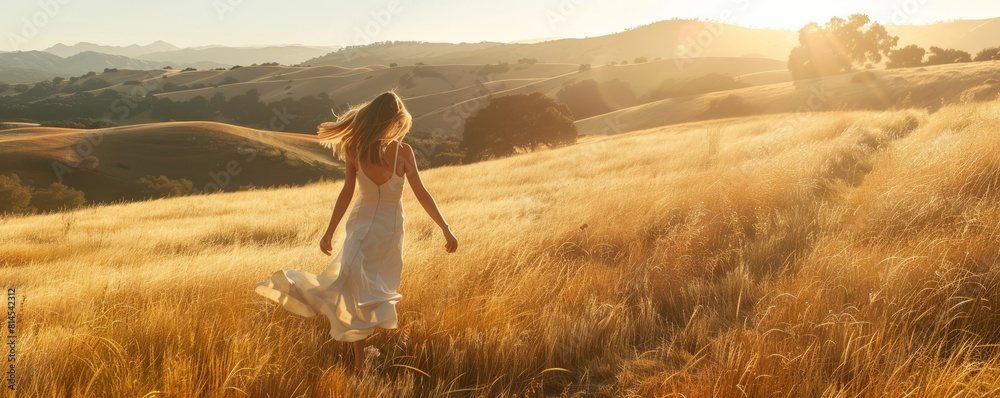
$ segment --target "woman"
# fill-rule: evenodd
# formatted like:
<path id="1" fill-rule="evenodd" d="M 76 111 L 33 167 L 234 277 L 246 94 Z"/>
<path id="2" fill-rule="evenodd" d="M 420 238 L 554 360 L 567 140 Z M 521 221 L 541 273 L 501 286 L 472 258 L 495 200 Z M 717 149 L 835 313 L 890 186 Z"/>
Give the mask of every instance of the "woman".
<path id="1" fill-rule="evenodd" d="M 412 118 L 397 95 L 390 91 L 380 95 L 368 103 L 353 107 L 335 121 L 320 124 L 318 133 L 321 144 L 334 149 L 337 155 L 346 161 L 345 181 L 336 203 L 327 229 L 320 241 L 321 252 L 331 256 L 333 235 L 353 199 L 356 181 L 361 191 L 346 221 L 346 237 L 340 251 L 319 276 L 300 270 L 276 271 L 270 279 L 254 285 L 256 292 L 280 304 L 289 311 L 307 318 L 323 313 L 330 321 L 330 334 L 335 340 L 353 342 L 356 371 L 363 371 L 366 340 L 378 326 L 387 330 L 397 328 L 396 303 L 403 297 L 397 292 L 402 266 L 403 232 L 403 215 L 401 197 L 404 179 L 409 177 L 411 189 L 424 209 L 441 229 L 445 239 L 445 249 L 449 254 L 456 251 L 458 242 L 421 180 L 412 148 L 400 142 L 412 126 Z"/>

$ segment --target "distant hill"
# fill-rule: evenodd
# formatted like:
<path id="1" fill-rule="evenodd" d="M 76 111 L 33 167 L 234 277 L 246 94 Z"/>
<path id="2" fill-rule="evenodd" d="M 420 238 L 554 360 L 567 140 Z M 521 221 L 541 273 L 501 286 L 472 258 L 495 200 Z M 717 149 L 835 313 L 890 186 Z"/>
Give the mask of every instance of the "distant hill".
<path id="1" fill-rule="evenodd" d="M 927 48 L 934 46 L 945 48 L 954 48 L 968 52 L 973 55 L 985 48 L 1000 46 L 1000 18 L 978 20 L 962 20 L 950 22 L 945 22 L 928 25 L 903 25 L 899 26 L 893 25 L 887 26 L 887 30 L 892 34 L 900 37 L 899 46 L 914 44 Z"/>
<path id="2" fill-rule="evenodd" d="M 647 96 L 667 79 L 696 77 L 714 73 L 735 77 L 748 76 L 749 84 L 767 84 L 775 82 L 787 82 L 790 78 L 781 61 L 761 58 L 715 58 L 705 57 L 692 60 L 681 67 L 672 59 L 617 66 L 598 66 L 582 72 L 577 64 L 555 63 L 492 65 L 471 64 L 352 68 L 335 66 L 307 67 L 259 66 L 220 71 L 212 70 L 183 72 L 177 71 L 122 71 L 80 79 L 76 84 L 83 84 L 89 79 L 104 79 L 113 86 L 92 91 L 95 95 L 106 89 L 129 93 L 136 87 L 125 83 L 136 79 L 146 87 L 162 87 L 169 85 L 187 88 L 176 91 L 154 94 L 159 98 L 168 98 L 174 101 L 186 101 L 198 96 L 209 99 L 220 93 L 229 99 L 255 89 L 264 103 L 274 103 L 286 99 L 297 100 L 307 96 L 316 98 L 325 93 L 338 104 L 355 104 L 368 100 L 379 92 L 394 89 L 405 99 L 408 108 L 415 117 L 415 129 L 429 132 L 437 130 L 449 134 L 460 134 L 464 117 L 488 103 L 490 96 L 540 92 L 554 98 L 563 87 L 588 79 L 599 81 L 619 80 L 628 84 L 637 98 Z"/>
<path id="3" fill-rule="evenodd" d="M 32 83 L 44 80 L 49 80 L 60 75 L 55 73 L 34 69 L 13 67 L 15 68 L 0 67 L 0 82 L 9 83 Z"/>
<path id="4" fill-rule="evenodd" d="M 56 181 L 58 170 L 70 170 L 62 173 L 63 184 L 84 191 L 88 200 L 100 202 L 141 199 L 142 189 L 137 180 L 148 175 L 191 180 L 196 188 L 202 190 L 214 182 L 226 191 L 234 191 L 249 185 L 260 187 L 287 185 L 300 185 L 325 178 L 343 177 L 341 167 L 313 136 L 265 131 L 211 122 L 171 122 L 119 127 L 97 130 L 85 130 L 39 127 L 29 127 L 0 130 L 0 167 L 4 172 L 17 174 L 26 184 L 41 187 Z M 80 142 L 99 142 L 92 137 L 100 137 L 99 144 L 87 145 L 90 155 L 99 158 L 99 166 L 91 171 L 72 168 L 84 155 L 73 149 L 83 147 Z M 228 169 L 234 161 L 237 173 L 229 173 Z"/>
<path id="5" fill-rule="evenodd" d="M 17 52 L 0 53 L 0 80 L 9 83 L 31 83 L 39 81 L 38 76 L 48 76 L 43 79 L 48 79 L 55 76 L 67 77 L 81 75 L 91 71 L 100 72 L 107 68 L 142 70 L 149 70 L 160 69 L 171 64 L 163 62 L 142 60 L 119 55 L 112 55 L 88 51 L 82 52 L 65 58 L 44 51 L 23 51 Z M 173 67 L 185 67 L 208 68 L 223 67 L 219 64 L 209 63 L 199 63 L 195 64 L 186 64 Z M 5 72 L 8 68 L 12 71 Z"/>
<path id="6" fill-rule="evenodd" d="M 215 45 L 181 48 L 163 41 L 157 41 L 148 45 L 142 46 L 134 44 L 127 46 L 109 46 L 86 42 L 81 42 L 73 45 L 57 44 L 42 51 L 65 58 L 84 52 L 93 52 L 172 64 L 174 67 L 181 66 L 217 64 L 221 67 L 230 67 L 236 65 L 247 65 L 274 62 L 285 64 L 294 64 L 335 51 L 338 47 L 291 45 L 252 47 L 232 47 Z"/>
<path id="7" fill-rule="evenodd" d="M 164 41 L 157 41 L 148 45 L 142 46 L 135 44 L 127 46 L 109 46 L 86 42 L 82 42 L 72 45 L 67 45 L 59 43 L 43 50 L 43 51 L 66 58 L 79 53 L 89 51 L 113 55 L 117 55 L 135 58 L 143 55 L 152 53 L 179 50 L 180 48 Z"/>
<path id="8" fill-rule="evenodd" d="M 355 66 L 395 62 L 401 65 L 411 65 L 417 62 L 432 64 L 469 63 L 473 64 L 494 63 L 498 61 L 515 62 L 523 57 L 548 63 L 603 64 L 614 62 L 633 62 L 636 58 L 643 57 L 651 61 L 657 58 L 678 58 L 678 54 L 690 54 L 696 57 L 731 57 L 754 56 L 784 60 L 797 39 L 797 34 L 791 31 L 747 28 L 731 25 L 713 24 L 690 20 L 671 20 L 659 22 L 618 33 L 583 39 L 563 39 L 532 43 L 494 43 L 454 44 L 407 42 L 397 42 L 344 50 L 304 62 L 310 65 L 332 65 Z M 713 39 L 705 48 L 693 48 L 686 52 L 679 50 L 679 46 L 695 42 L 705 33 Z"/>
<path id="9" fill-rule="evenodd" d="M 766 85 L 680 98 L 667 99 L 620 110 L 578 121 L 576 125 L 581 134 L 600 135 L 611 135 L 667 125 L 692 122 L 704 119 L 703 115 L 713 102 L 734 98 L 740 99 L 729 104 L 742 102 L 755 109 L 750 114 L 759 115 L 786 113 L 790 114 L 847 110 L 882 110 L 920 108 L 933 112 L 947 104 L 1000 100 L 1000 61 L 988 61 L 910 68 L 871 71 L 876 80 L 868 82 L 855 81 L 856 72 L 822 78 Z M 722 106 L 710 119 L 743 116 L 738 106 Z"/>
<path id="10" fill-rule="evenodd" d="M 786 60 L 791 49 L 798 44 L 798 33 L 791 30 L 758 29 L 717 23 L 691 20 L 669 20 L 654 23 L 614 34 L 580 39 L 563 39 L 532 43 L 491 43 L 457 44 L 410 42 L 395 42 L 342 50 L 302 62 L 306 65 L 336 65 L 353 67 L 377 64 L 412 65 L 417 62 L 436 64 L 515 62 L 519 59 L 530 58 L 549 63 L 603 64 L 624 61 L 633 62 L 635 58 L 644 57 L 651 61 L 657 58 L 706 57 L 753 57 Z M 1000 18 L 982 20 L 948 22 L 926 25 L 902 26 L 886 26 L 892 34 L 900 35 L 900 45 L 917 44 L 924 47 L 937 46 L 962 49 L 974 54 L 984 48 L 1000 45 Z"/>
<path id="11" fill-rule="evenodd" d="M 141 55 L 139 59 L 179 64 L 191 64 L 201 62 L 211 62 L 229 66 L 258 64 L 274 62 L 285 65 L 294 65 L 309 59 L 326 54 L 337 49 L 336 47 L 316 47 L 297 45 L 288 45 L 286 46 L 252 47 L 219 47 L 174 49 L 176 50 L 154 52 Z"/>

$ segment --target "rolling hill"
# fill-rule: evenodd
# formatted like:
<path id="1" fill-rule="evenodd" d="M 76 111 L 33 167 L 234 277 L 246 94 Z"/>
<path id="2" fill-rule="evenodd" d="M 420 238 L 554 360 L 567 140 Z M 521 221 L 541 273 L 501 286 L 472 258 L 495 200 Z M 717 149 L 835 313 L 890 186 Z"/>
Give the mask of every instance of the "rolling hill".
<path id="1" fill-rule="evenodd" d="M 0 80 L 9 83 L 34 83 L 39 75 L 68 77 L 82 75 L 92 71 L 99 73 L 107 68 L 142 70 L 156 70 L 172 64 L 156 61 L 148 61 L 117 55 L 111 55 L 89 51 L 81 52 L 65 58 L 42 51 L 21 51 L 17 52 L 0 53 Z M 180 65 L 180 67 L 211 68 L 220 67 L 224 65 L 213 63 L 200 62 L 191 64 Z M 36 71 L 31 74 L 27 71 Z"/>
<path id="2" fill-rule="evenodd" d="M 208 62 L 220 64 L 226 67 L 276 62 L 283 65 L 294 65 L 308 59 L 335 51 L 338 47 L 320 47 L 296 45 L 287 45 L 283 46 L 245 47 L 212 46 L 204 48 L 190 48 L 151 52 L 136 57 L 141 59 L 171 63 L 176 65 L 193 64 Z"/>
<path id="3" fill-rule="evenodd" d="M 945 48 L 954 48 L 968 52 L 975 56 L 977 52 L 985 48 L 1000 46 L 1000 18 L 977 20 L 962 20 L 926 25 L 890 25 L 886 27 L 889 33 L 900 37 L 899 46 L 914 44 L 926 48 L 933 46 Z"/>
<path id="4" fill-rule="evenodd" d="M 640 56 L 652 60 L 659 58 L 677 58 L 684 53 L 694 57 L 748 57 L 785 59 L 798 36 L 790 31 L 745 28 L 733 25 L 711 24 L 688 20 L 672 20 L 659 22 L 618 33 L 583 39 L 561 39 L 529 44 L 491 43 L 457 44 L 402 42 L 367 46 L 355 49 L 347 49 L 303 62 L 304 65 L 325 65 L 358 66 L 377 64 L 387 65 L 393 62 L 403 65 L 412 65 L 417 62 L 436 65 L 443 64 L 482 64 L 495 63 L 499 60 L 513 63 L 522 58 L 536 59 L 540 62 L 602 65 L 612 62 L 632 62 Z M 689 48 L 686 52 L 679 50 L 678 46 L 687 45 L 704 33 L 714 36 L 712 42 L 703 48 Z"/>
<path id="5" fill-rule="evenodd" d="M 174 122 L 85 130 L 42 127 L 26 127 L 0 130 L 0 168 L 6 173 L 17 174 L 26 184 L 41 187 L 60 180 L 70 187 L 84 191 L 88 200 L 100 203 L 140 199 L 145 195 L 137 180 L 143 177 L 163 175 L 171 179 L 189 179 L 199 191 L 234 191 L 243 186 L 265 187 L 283 185 L 299 185 L 326 178 L 343 177 L 342 165 L 311 136 L 256 130 L 213 122 Z M 80 160 L 87 156 L 95 156 L 100 164 L 94 169 L 79 167 Z"/>
<path id="6" fill-rule="evenodd" d="M 325 94 L 339 103 L 356 104 L 367 100 L 377 93 L 394 89 L 407 101 L 408 108 L 415 116 L 416 128 L 429 131 L 441 128 L 447 134 L 460 134 L 461 124 L 456 125 L 455 120 L 485 105 L 490 96 L 540 91 L 552 97 L 566 85 L 589 79 L 604 81 L 616 79 L 628 83 L 637 97 L 645 96 L 667 79 L 693 77 L 714 73 L 746 78 L 749 83 L 766 83 L 789 80 L 789 76 L 779 61 L 757 58 L 730 59 L 705 57 L 680 62 L 670 59 L 637 64 L 610 66 L 598 66 L 582 72 L 577 64 L 440 65 L 350 68 L 336 66 L 306 67 L 286 67 L 282 66 L 250 67 L 221 71 L 121 71 L 83 78 L 76 84 L 83 84 L 91 79 L 104 79 L 114 86 L 91 91 L 95 94 L 108 89 L 131 94 L 138 86 L 123 84 L 130 81 L 139 81 L 146 92 L 169 84 L 188 88 L 154 95 L 182 102 L 198 96 L 208 99 L 219 93 L 231 98 L 256 89 L 265 103 Z M 222 85 L 228 79 L 236 82 Z M 189 89 L 199 84 L 203 88 Z"/>
<path id="7" fill-rule="evenodd" d="M 615 134 L 670 124 L 697 121 L 713 101 L 720 101 L 731 96 L 737 96 L 751 106 L 753 114 L 802 113 L 856 109 L 887 110 L 891 109 L 922 108 L 935 111 L 945 104 L 988 101 L 995 100 L 1000 92 L 1000 61 L 992 61 L 913 68 L 868 71 L 876 78 L 872 82 L 855 82 L 857 73 L 848 73 L 824 78 L 766 85 L 680 98 L 667 99 L 616 111 L 576 122 L 579 132 L 587 134 Z M 740 116 L 739 109 L 727 116 Z M 710 118 L 725 117 L 727 115 L 715 115 Z"/>
<path id="8" fill-rule="evenodd" d="M 751 57 L 787 60 L 790 50 L 798 44 L 798 33 L 790 30 L 756 29 L 721 23 L 691 20 L 667 20 L 608 35 L 578 39 L 560 39 L 528 44 L 496 43 L 452 44 L 413 42 L 397 42 L 343 50 L 303 62 L 304 65 L 326 65 L 359 66 L 395 63 L 406 65 L 422 62 L 429 64 L 494 63 L 498 60 L 513 62 L 523 58 L 532 58 L 551 63 L 587 63 L 595 65 L 632 60 L 642 56 L 650 60 L 658 58 L 705 57 Z M 886 25 L 889 32 L 900 37 L 900 45 L 916 44 L 926 48 L 933 46 L 960 49 L 974 54 L 984 48 L 1000 46 L 1000 18 L 979 20 L 964 20 L 923 25 Z"/>

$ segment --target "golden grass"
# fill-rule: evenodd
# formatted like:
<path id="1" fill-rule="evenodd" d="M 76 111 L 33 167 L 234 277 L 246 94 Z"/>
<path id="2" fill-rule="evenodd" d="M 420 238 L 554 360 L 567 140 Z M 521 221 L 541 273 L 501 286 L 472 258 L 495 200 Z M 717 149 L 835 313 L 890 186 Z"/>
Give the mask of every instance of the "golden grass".
<path id="1" fill-rule="evenodd" d="M 457 253 L 447 256 L 439 233 L 410 194 L 404 196 L 406 234 L 399 329 L 377 332 L 370 342 L 381 350 L 372 377 L 353 379 L 348 344 L 328 340 L 326 320 L 296 317 L 254 294 L 251 287 L 277 269 L 323 270 L 328 260 L 316 246 L 340 184 L 336 183 L 88 208 L 65 214 L 0 219 L 0 278 L 20 294 L 18 379 L 22 396 L 530 396 L 551 395 L 731 397 L 748 396 L 996 396 L 1000 382 L 1000 314 L 991 306 L 1000 300 L 997 264 L 1000 233 L 1000 141 L 995 136 L 1000 102 L 948 106 L 933 114 L 916 110 L 782 115 L 658 128 L 528 155 L 425 172 L 425 179 L 462 242 Z M 803 122 L 781 129 L 789 117 Z"/>

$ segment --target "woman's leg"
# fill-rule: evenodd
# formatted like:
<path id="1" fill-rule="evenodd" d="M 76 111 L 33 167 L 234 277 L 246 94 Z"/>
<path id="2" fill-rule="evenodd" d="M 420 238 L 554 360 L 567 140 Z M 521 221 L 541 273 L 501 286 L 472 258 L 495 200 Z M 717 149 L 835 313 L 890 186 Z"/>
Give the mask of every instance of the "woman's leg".
<path id="1" fill-rule="evenodd" d="M 355 363 L 355 370 L 359 372 L 359 373 L 363 371 L 364 367 L 365 355 L 366 355 L 364 349 L 366 345 L 367 336 L 366 338 L 353 342 L 354 353 Z"/>

